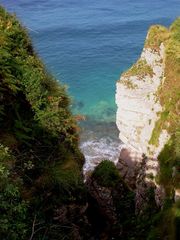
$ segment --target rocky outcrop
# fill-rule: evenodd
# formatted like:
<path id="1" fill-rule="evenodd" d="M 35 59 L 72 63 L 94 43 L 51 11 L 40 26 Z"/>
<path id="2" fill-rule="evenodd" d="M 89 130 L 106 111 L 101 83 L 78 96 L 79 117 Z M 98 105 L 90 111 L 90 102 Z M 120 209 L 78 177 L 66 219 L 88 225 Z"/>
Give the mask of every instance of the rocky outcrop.
<path id="1" fill-rule="evenodd" d="M 131 148 L 133 148 L 138 152 L 146 154 L 151 154 L 156 157 L 157 155 L 166 141 L 167 141 L 166 136 L 168 137 L 166 132 L 161 133 L 163 134 L 161 143 L 159 147 L 155 148 L 149 144 L 149 143 L 155 124 L 159 117 L 159 113 L 163 110 L 161 106 L 156 95 L 158 88 L 162 82 L 164 77 L 164 65 L 163 61 L 164 57 L 164 46 L 162 42 L 158 52 L 150 48 L 144 48 L 140 58 L 136 64 L 121 76 L 121 79 L 117 82 L 116 95 L 116 103 L 118 107 L 116 118 L 116 122 L 120 133 L 119 137 L 125 144 Z"/>
<path id="2" fill-rule="evenodd" d="M 117 108 L 116 123 L 119 130 L 119 138 L 123 141 L 124 145 L 121 151 L 119 160 L 117 166 L 123 177 L 130 187 L 136 191 L 136 205 L 137 209 L 142 206 L 142 201 L 145 202 L 147 190 L 148 188 L 153 187 L 156 193 L 157 204 L 160 205 L 163 193 L 162 189 L 158 186 L 154 180 L 159 168 L 157 157 L 169 138 L 169 135 L 166 130 L 162 130 L 158 138 L 158 145 L 152 145 L 151 140 L 153 131 L 163 109 L 160 103 L 158 95 L 158 90 L 165 80 L 164 72 L 165 66 L 165 47 L 163 41 L 161 41 L 158 47 L 154 48 L 146 44 L 139 59 L 127 72 L 123 73 L 116 85 L 116 100 Z M 150 31 L 147 36 L 146 43 L 148 42 L 151 35 Z"/>

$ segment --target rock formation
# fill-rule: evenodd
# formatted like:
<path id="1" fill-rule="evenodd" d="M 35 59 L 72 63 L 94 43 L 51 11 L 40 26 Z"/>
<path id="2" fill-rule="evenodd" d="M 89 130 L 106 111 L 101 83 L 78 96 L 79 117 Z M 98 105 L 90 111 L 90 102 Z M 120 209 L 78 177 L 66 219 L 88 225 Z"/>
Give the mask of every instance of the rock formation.
<path id="1" fill-rule="evenodd" d="M 159 117 L 159 113 L 162 111 L 162 107 L 158 99 L 157 94 L 158 89 L 164 78 L 164 45 L 162 42 L 158 50 L 153 49 L 145 46 L 139 60 L 126 72 L 122 74 L 121 79 L 117 82 L 116 99 L 116 103 L 118 107 L 116 121 L 118 128 L 120 131 L 119 137 L 125 144 L 124 148 L 121 152 L 120 158 L 126 161 L 127 167 L 127 171 L 131 171 L 131 177 L 136 174 L 134 170 L 132 172 L 132 167 L 129 168 L 130 164 L 136 165 L 142 162 L 142 153 L 151 157 L 147 161 L 145 170 L 147 174 L 155 176 L 157 174 L 158 164 L 156 157 L 168 139 L 168 135 L 166 131 L 163 131 L 160 136 L 160 143 L 158 147 L 155 147 L 149 144 L 149 143 L 155 124 Z M 124 167 L 120 167 L 123 163 L 119 163 L 119 169 L 120 168 L 124 169 Z M 148 41 L 148 34 L 147 39 Z"/>
<path id="2" fill-rule="evenodd" d="M 170 138 L 170 135 L 175 132 L 175 126 L 177 124 L 170 120 L 173 115 L 177 121 L 179 115 L 171 108 L 166 106 L 169 105 L 164 101 L 171 102 L 173 98 L 175 99 L 173 104 L 177 105 L 178 102 L 173 94 L 177 94 L 178 91 L 174 90 L 172 95 L 170 88 L 174 88 L 172 85 L 172 77 L 179 88 L 176 66 L 175 66 L 170 79 L 169 75 L 168 62 L 172 61 L 171 56 L 174 49 L 170 53 L 169 49 L 172 49 L 172 43 L 174 40 L 174 44 L 177 48 L 179 41 L 177 37 L 178 25 L 179 19 L 168 29 L 159 25 L 151 27 L 147 35 L 144 48 L 139 59 L 129 70 L 122 74 L 120 79 L 116 85 L 116 100 L 117 108 L 116 123 L 119 130 L 119 138 L 123 141 L 124 145 L 121 151 L 119 161 L 117 166 L 126 181 L 132 189 L 136 189 L 137 199 L 137 203 L 142 200 L 143 191 L 153 185 L 156 190 L 156 201 L 160 206 L 164 195 L 163 189 L 156 183 L 155 178 L 159 170 L 159 165 L 158 156 Z M 170 91 L 168 99 L 166 91 Z M 171 125 L 173 130 L 169 131 Z M 176 60 L 175 52 L 174 54 Z"/>
<path id="3" fill-rule="evenodd" d="M 119 138 L 129 147 L 135 150 L 139 153 L 147 154 L 156 157 L 164 145 L 168 138 L 168 135 L 166 131 L 162 132 L 163 138 L 161 135 L 160 140 L 161 140 L 158 148 L 153 148 L 149 143 L 155 124 L 159 117 L 159 113 L 162 111 L 162 107 L 159 102 L 157 95 L 158 89 L 164 78 L 164 45 L 162 42 L 158 51 L 151 48 L 144 48 L 140 58 L 135 65 L 134 65 L 126 72 L 122 75 L 120 80 L 117 83 L 116 99 L 116 103 L 118 107 L 116 121 L 120 133 Z"/>

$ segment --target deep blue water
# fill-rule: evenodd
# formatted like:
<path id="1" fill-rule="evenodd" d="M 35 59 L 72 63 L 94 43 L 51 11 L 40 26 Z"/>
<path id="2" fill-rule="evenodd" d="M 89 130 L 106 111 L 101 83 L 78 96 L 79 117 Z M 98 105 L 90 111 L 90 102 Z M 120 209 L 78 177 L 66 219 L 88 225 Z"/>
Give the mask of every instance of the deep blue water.
<path id="1" fill-rule="evenodd" d="M 99 1 L 95 0 L 29 0 L 0 0 L 0 3 L 10 11 L 16 13 L 23 23 L 28 28 L 36 50 L 45 62 L 49 70 L 62 82 L 69 86 L 69 91 L 73 99 L 73 110 L 80 113 L 87 115 L 87 119 L 102 121 L 102 128 L 114 134 L 115 130 L 112 126 L 115 121 L 115 116 L 116 108 L 114 100 L 115 92 L 115 84 L 122 71 L 128 68 L 137 59 L 141 52 L 148 28 L 153 24 L 161 24 L 168 26 L 180 13 L 180 0 L 103 0 Z M 87 122 L 84 128 L 94 132 L 95 137 L 97 134 L 97 125 Z M 101 128 L 98 133 L 104 132 Z M 112 123 L 105 124 L 107 121 Z"/>

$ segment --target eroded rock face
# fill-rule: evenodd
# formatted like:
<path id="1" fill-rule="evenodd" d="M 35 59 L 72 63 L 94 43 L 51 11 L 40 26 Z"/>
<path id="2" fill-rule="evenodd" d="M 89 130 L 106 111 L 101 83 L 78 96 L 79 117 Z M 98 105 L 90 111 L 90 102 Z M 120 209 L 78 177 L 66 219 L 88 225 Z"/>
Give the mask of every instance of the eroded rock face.
<path id="1" fill-rule="evenodd" d="M 165 79 L 164 74 L 164 68 L 165 48 L 163 43 L 161 43 L 158 49 L 153 49 L 145 46 L 139 59 L 127 72 L 123 73 L 116 85 L 116 102 L 117 106 L 116 123 L 119 130 L 119 138 L 123 141 L 124 145 L 123 149 L 121 151 L 119 161 L 117 166 L 121 173 L 121 174 L 130 187 L 136 191 L 136 206 L 137 210 L 141 207 L 143 202 L 146 202 L 146 197 L 149 187 L 155 189 L 157 204 L 160 205 L 163 193 L 162 189 L 155 183 L 154 179 L 159 169 L 157 157 L 160 152 L 169 138 L 169 136 L 166 130 L 164 130 L 160 133 L 158 146 L 151 145 L 150 141 L 155 124 L 159 118 L 160 114 L 163 110 L 158 98 L 158 89 Z"/>
<path id="2" fill-rule="evenodd" d="M 141 153 L 148 154 L 150 153 L 151 149 L 149 142 L 152 132 L 154 128 L 155 124 L 159 117 L 158 113 L 162 111 L 162 108 L 160 104 L 156 95 L 158 88 L 163 80 L 164 76 L 164 66 L 163 62 L 164 56 L 164 47 L 163 42 L 160 46 L 159 52 L 149 48 L 144 48 L 140 58 L 136 64 L 127 72 L 122 75 L 121 79 L 117 82 L 116 89 L 116 103 L 118 107 L 116 118 L 116 122 L 120 133 L 119 138 L 127 145 Z M 153 148 L 153 155 L 157 155 L 157 150 Z"/>

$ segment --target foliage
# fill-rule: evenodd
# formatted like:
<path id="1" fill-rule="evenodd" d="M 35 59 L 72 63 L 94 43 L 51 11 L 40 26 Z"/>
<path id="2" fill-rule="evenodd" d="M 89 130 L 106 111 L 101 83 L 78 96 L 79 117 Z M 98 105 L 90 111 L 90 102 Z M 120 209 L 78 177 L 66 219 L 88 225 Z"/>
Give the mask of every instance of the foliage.
<path id="1" fill-rule="evenodd" d="M 168 29 L 166 27 L 159 25 L 154 25 L 152 26 L 151 26 L 148 32 L 148 34 L 147 38 L 145 42 L 145 47 L 147 48 L 151 48 L 157 51 L 158 51 L 161 44 L 161 43 L 167 39 L 168 39 L 169 35 Z"/>
<path id="2" fill-rule="evenodd" d="M 135 76 L 137 75 L 140 80 L 144 78 L 145 76 L 150 75 L 152 78 L 153 74 L 153 71 L 151 67 L 147 64 L 146 60 L 141 60 L 141 59 L 137 61 L 128 71 L 123 74 L 124 77 Z"/>
<path id="3" fill-rule="evenodd" d="M 175 240 L 179 239 L 180 235 L 179 229 L 180 225 L 180 218 L 179 214 L 180 210 L 180 202 L 177 202 L 173 204 L 172 203 L 154 216 L 153 218 L 154 224 L 154 228 L 152 228 L 148 235 L 148 236 L 147 240 L 160 240 L 165 238 L 168 240 Z"/>
<path id="4" fill-rule="evenodd" d="M 159 183 L 163 185 L 165 187 L 167 194 L 168 197 L 172 198 L 173 192 L 172 192 L 174 188 L 180 188 L 180 172 L 179 174 L 180 166 L 180 153 L 179 155 L 180 147 L 180 129 L 177 129 L 176 133 L 172 136 L 168 143 L 166 144 L 158 157 L 158 159 L 160 163 L 160 172 L 158 177 Z"/>
<path id="5" fill-rule="evenodd" d="M 114 187 L 121 179 L 119 172 L 115 166 L 114 163 L 108 160 L 105 160 L 101 162 L 95 169 L 92 176 L 96 179 L 97 183 L 98 183 L 102 186 L 107 187 Z"/>
<path id="6" fill-rule="evenodd" d="M 179 123 L 180 101 L 179 103 L 180 93 L 180 37 L 180 17 L 170 26 L 170 29 L 160 33 L 165 35 L 161 40 L 165 46 L 165 60 L 164 58 L 165 66 L 165 74 L 164 72 L 165 79 L 158 90 L 157 95 L 163 108 L 162 112 L 159 119 L 156 123 L 151 138 L 150 143 L 154 145 L 158 145 L 159 141 L 159 137 L 162 129 L 166 129 L 170 134 L 174 134 Z M 159 36 L 158 33 L 157 31 L 157 36 Z"/>
<path id="7" fill-rule="evenodd" d="M 169 140 L 159 155 L 158 158 L 160 165 L 160 170 L 156 180 L 159 184 L 163 185 L 166 192 L 166 199 L 163 211 L 159 215 L 159 219 L 156 226 L 155 230 L 151 232 L 148 239 L 163 239 L 165 235 L 167 239 L 179 239 L 180 235 L 178 231 L 179 225 L 179 203 L 173 204 L 174 196 L 174 190 L 180 188 L 180 176 L 179 172 L 180 168 L 180 138 L 179 119 L 179 115 L 180 79 L 180 57 L 180 34 L 179 36 L 180 28 L 180 17 L 167 29 L 159 28 L 155 35 L 157 35 L 156 40 L 159 39 L 157 44 L 157 40 L 155 45 L 159 45 L 162 41 L 165 46 L 165 67 L 164 80 L 159 89 L 157 95 L 161 104 L 163 107 L 163 109 L 152 133 L 150 144 L 158 146 L 160 133 L 161 133 L 163 129 L 166 129 L 170 135 L 170 139 Z M 158 32 L 160 29 L 160 34 L 157 34 Z M 154 43 L 152 43 L 152 48 Z"/>
<path id="8" fill-rule="evenodd" d="M 24 239 L 26 235 L 27 229 L 26 216 L 27 218 L 26 212 L 27 214 L 27 202 L 21 199 L 19 187 L 17 183 L 17 180 L 15 181 L 10 174 L 12 174 L 12 157 L 9 152 L 7 148 L 2 145 L 0 145 L 0 238 L 5 240 L 6 239 L 13 239 L 11 240 L 20 239 Z"/>
<path id="9" fill-rule="evenodd" d="M 17 96 L 22 91 L 25 96 L 27 102 L 31 107 L 32 111 L 34 114 L 33 118 L 44 128 L 49 131 L 55 136 L 63 135 L 64 139 L 73 145 L 77 141 L 76 128 L 75 122 L 68 109 L 70 101 L 66 94 L 64 86 L 59 85 L 51 75 L 47 73 L 42 63 L 33 51 L 30 39 L 27 35 L 26 31 L 20 24 L 15 17 L 10 15 L 2 8 L 0 8 L 0 32 L 1 38 L 0 44 L 1 48 L 0 52 L 1 56 L 0 60 L 0 64 L 1 90 L 0 88 L 1 100 L 5 106 L 2 105 L 0 115 L 4 123 L 7 112 L 6 108 L 7 104 L 12 106 L 18 115 L 18 103 L 14 102 L 13 96 Z M 24 131 L 23 126 L 22 119 L 17 119 L 19 127 L 23 132 L 18 136 L 24 138 L 29 135 L 29 131 Z M 5 99 L 8 101 L 6 104 Z"/>
<path id="10" fill-rule="evenodd" d="M 36 222 L 43 222 L 42 231 L 38 231 L 36 234 L 37 239 L 42 239 L 44 233 L 47 229 L 51 229 L 52 224 L 58 225 L 58 223 L 52 223 L 55 210 L 60 208 L 64 205 L 79 203 L 77 204 L 83 204 L 86 199 L 86 194 L 81 174 L 84 158 L 78 147 L 78 128 L 76 122 L 69 109 L 70 100 L 66 93 L 66 88 L 60 84 L 48 73 L 43 64 L 34 51 L 26 30 L 19 22 L 14 15 L 10 15 L 0 6 L 0 144 L 3 144 L 0 150 L 0 171 L 1 177 L 0 190 L 1 206 L 0 216 L 1 222 L 0 227 L 2 239 L 28 239 L 31 235 L 31 229 L 36 215 Z M 6 152 L 7 146 L 13 155 Z M 28 224 L 25 222 L 28 218 Z"/>

